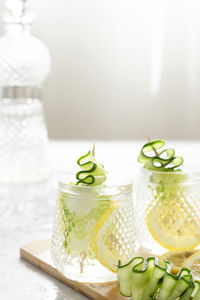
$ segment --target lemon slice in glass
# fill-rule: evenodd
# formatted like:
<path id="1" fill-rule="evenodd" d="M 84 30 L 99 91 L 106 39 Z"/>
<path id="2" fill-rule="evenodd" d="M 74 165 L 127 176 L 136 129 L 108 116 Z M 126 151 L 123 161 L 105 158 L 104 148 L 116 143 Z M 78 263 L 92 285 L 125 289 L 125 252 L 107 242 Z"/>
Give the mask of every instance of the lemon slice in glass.
<path id="1" fill-rule="evenodd" d="M 120 207 L 117 204 L 113 203 L 110 206 L 101 217 L 94 227 L 93 238 L 92 237 L 91 247 L 96 257 L 101 264 L 108 269 L 113 272 L 117 272 L 118 261 L 127 262 L 133 257 L 134 253 L 134 233 L 129 231 L 132 226 L 129 226 L 128 220 L 131 218 L 127 216 L 127 209 Z M 133 246 L 131 247 L 131 243 Z"/>
<path id="2" fill-rule="evenodd" d="M 198 214 L 195 208 L 195 201 L 190 197 L 186 194 L 181 192 L 177 192 L 173 189 L 171 190 L 167 190 L 163 193 L 159 193 L 155 196 L 154 200 L 150 203 L 146 211 L 146 223 L 149 231 L 154 239 L 162 246 L 167 249 L 172 250 L 176 250 L 178 251 L 192 249 L 200 244 L 200 219 Z"/>
<path id="3" fill-rule="evenodd" d="M 182 267 L 183 262 L 198 251 L 198 250 L 193 249 L 195 250 L 177 251 L 170 251 L 166 252 L 158 258 L 158 261 L 161 266 L 162 266 L 164 260 L 173 263 L 172 268 L 171 270 L 173 274 L 177 274 L 180 270 Z"/>
<path id="4" fill-rule="evenodd" d="M 184 261 L 181 267 L 182 267 L 190 269 L 194 279 L 196 280 L 200 280 L 200 250 L 199 250 Z"/>

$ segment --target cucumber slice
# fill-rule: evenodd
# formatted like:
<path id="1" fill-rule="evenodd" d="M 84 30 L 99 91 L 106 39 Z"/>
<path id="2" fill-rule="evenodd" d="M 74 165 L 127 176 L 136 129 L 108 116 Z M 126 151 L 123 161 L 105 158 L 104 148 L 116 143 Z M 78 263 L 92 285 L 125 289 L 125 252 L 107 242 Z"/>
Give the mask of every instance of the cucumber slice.
<path id="1" fill-rule="evenodd" d="M 171 274 L 166 273 L 163 279 L 163 280 L 162 284 L 158 293 L 157 300 L 167 300 L 172 292 L 174 288 L 177 283 L 177 278 Z"/>
<path id="2" fill-rule="evenodd" d="M 177 276 L 167 273 L 166 274 L 164 277 L 164 279 L 158 295 L 158 299 L 161 300 L 166 300 L 164 299 L 171 300 L 175 300 L 181 296 L 189 287 L 191 283 L 192 279 L 192 277 L 189 269 L 183 268 L 179 273 Z"/>
<path id="3" fill-rule="evenodd" d="M 162 268 L 157 267 L 155 268 L 155 257 L 151 257 L 146 260 L 146 262 L 143 261 L 139 264 L 132 268 L 132 293 L 133 299 L 142 300 L 146 299 L 144 300 L 150 299 L 154 290 L 155 290 L 155 287 L 159 280 L 163 275 L 164 275 L 165 269 L 163 273 L 160 269 Z"/>
<path id="4" fill-rule="evenodd" d="M 144 168 L 151 170 L 167 172 L 171 172 L 175 170 L 175 168 L 177 172 L 181 170 L 176 169 L 183 164 L 183 158 L 178 156 L 176 158 L 174 149 L 171 148 L 165 149 L 160 152 L 158 150 L 162 148 L 165 144 L 165 142 L 161 140 L 155 140 L 145 144 L 142 148 L 138 157 L 138 162 L 144 164 Z"/>
<path id="5" fill-rule="evenodd" d="M 193 298 L 191 297 L 195 287 L 193 283 L 191 283 L 187 290 L 181 295 L 179 300 L 190 300 Z"/>
<path id="6" fill-rule="evenodd" d="M 138 162 L 143 163 L 147 163 L 145 162 L 151 161 L 155 154 L 153 153 L 157 151 L 157 149 L 158 149 L 162 148 L 165 144 L 165 142 L 161 140 L 157 140 L 146 143 L 144 146 L 143 146 L 140 153 L 138 157 Z M 146 154 L 149 153 L 149 155 Z"/>
<path id="7" fill-rule="evenodd" d="M 192 300 L 200 300 L 200 282 L 198 281 L 196 281 L 194 282 L 195 286 L 194 290 L 192 294 Z"/>
<path id="8" fill-rule="evenodd" d="M 145 260 L 141 257 L 134 257 L 130 262 L 125 265 L 121 265 L 121 264 L 120 260 L 118 264 L 118 269 L 117 276 L 120 287 L 120 292 L 123 296 L 130 297 L 132 296 L 132 269 L 134 266 L 139 264 Z"/>
<path id="9" fill-rule="evenodd" d="M 183 268 L 176 276 L 170 273 L 171 265 L 169 262 L 164 262 L 164 267 L 158 266 L 155 262 L 155 258 L 153 257 L 148 258 L 146 261 L 141 257 L 136 257 L 131 260 L 128 264 L 122 266 L 120 261 L 118 267 L 118 281 L 120 285 L 120 293 L 127 297 L 132 297 L 133 300 L 196 300 L 200 300 L 200 282 L 193 282 L 191 273 L 189 269 Z"/>
<path id="10" fill-rule="evenodd" d="M 165 270 L 157 265 L 155 265 L 154 268 L 152 275 L 152 276 L 146 286 L 144 294 L 144 299 L 151 299 L 152 296 L 157 292 L 159 284 L 159 281 L 162 279 L 166 272 Z"/>
<path id="11" fill-rule="evenodd" d="M 183 278 L 179 278 L 179 279 L 175 287 L 174 288 L 174 289 L 168 299 L 169 300 L 175 300 L 179 297 L 189 288 L 190 284 L 191 283 L 187 281 L 187 280 Z"/>
<path id="12" fill-rule="evenodd" d="M 77 162 L 79 166 L 80 166 L 82 170 L 77 173 L 76 176 L 77 181 L 76 185 L 89 185 L 94 186 L 101 185 L 106 179 L 105 173 L 106 174 L 107 173 L 104 168 L 104 166 L 97 161 L 95 159 L 92 153 L 90 151 L 85 155 L 80 157 Z"/>

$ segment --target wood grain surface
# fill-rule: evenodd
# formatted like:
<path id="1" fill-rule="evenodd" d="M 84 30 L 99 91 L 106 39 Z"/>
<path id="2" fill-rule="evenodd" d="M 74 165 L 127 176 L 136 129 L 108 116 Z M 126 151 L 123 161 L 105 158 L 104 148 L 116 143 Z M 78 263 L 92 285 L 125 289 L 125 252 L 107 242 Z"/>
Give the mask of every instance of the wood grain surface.
<path id="1" fill-rule="evenodd" d="M 21 257 L 35 266 L 57 279 L 63 282 L 77 291 L 93 300 L 123 300 L 128 298 L 123 297 L 119 292 L 119 288 L 117 282 L 99 284 L 81 283 L 74 281 L 68 279 L 59 273 L 54 266 L 50 258 L 50 252 L 51 240 L 43 240 L 34 242 L 25 245 L 20 248 L 20 253 Z"/>

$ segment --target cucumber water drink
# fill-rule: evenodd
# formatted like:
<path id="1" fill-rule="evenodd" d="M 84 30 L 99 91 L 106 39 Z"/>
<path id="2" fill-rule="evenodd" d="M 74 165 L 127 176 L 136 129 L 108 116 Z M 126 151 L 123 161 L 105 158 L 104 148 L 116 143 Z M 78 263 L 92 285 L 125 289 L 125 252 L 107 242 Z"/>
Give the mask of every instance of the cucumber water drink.
<path id="1" fill-rule="evenodd" d="M 96 160 L 90 151 L 86 154 L 78 159 L 78 165 L 82 168 L 76 175 L 77 181 L 69 179 L 69 183 L 59 182 L 59 192 L 56 209 L 54 224 L 52 243 L 52 258 L 58 270 L 68 278 L 74 280 L 82 282 L 103 282 L 116 280 L 117 263 L 120 258 L 124 263 L 128 262 L 134 253 L 135 235 L 134 237 L 133 221 L 132 186 L 130 182 L 114 185 L 110 185 L 107 173 L 104 169 L 103 165 Z"/>
<path id="2" fill-rule="evenodd" d="M 176 251 L 193 249 L 200 245 L 200 172 L 187 173 L 181 170 L 183 161 L 183 157 L 176 157 L 174 149 L 171 148 L 163 150 L 162 149 L 165 144 L 163 140 L 157 140 L 146 143 L 143 147 L 138 157 L 138 161 L 144 165 L 140 172 L 140 177 L 137 190 L 136 217 L 136 232 L 140 247 L 147 251 L 155 255 L 162 254 L 168 250 L 172 250 Z"/>

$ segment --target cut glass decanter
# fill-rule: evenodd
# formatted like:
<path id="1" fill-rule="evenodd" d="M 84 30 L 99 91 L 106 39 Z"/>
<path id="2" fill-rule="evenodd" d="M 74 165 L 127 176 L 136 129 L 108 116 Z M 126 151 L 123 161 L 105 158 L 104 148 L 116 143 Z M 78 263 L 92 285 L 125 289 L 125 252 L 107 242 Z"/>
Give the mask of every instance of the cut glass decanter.
<path id="1" fill-rule="evenodd" d="M 25 0 L 5 0 L 6 12 L 4 17 L 5 33 L 0 39 L 0 183 L 24 183 L 40 181 L 46 178 L 49 172 L 48 153 L 48 137 L 43 110 L 43 104 L 41 100 L 41 85 L 48 74 L 50 69 L 50 58 L 49 53 L 45 45 L 31 34 L 30 27 L 33 19 L 33 15 L 27 12 L 27 4 Z"/>

